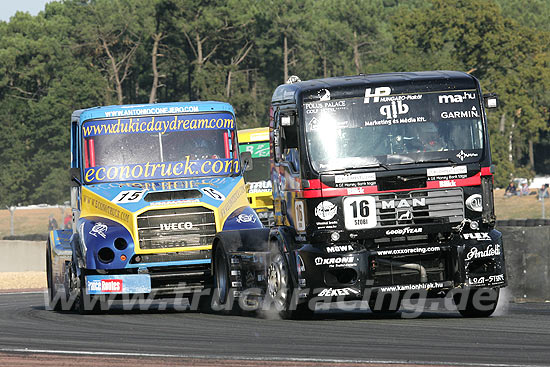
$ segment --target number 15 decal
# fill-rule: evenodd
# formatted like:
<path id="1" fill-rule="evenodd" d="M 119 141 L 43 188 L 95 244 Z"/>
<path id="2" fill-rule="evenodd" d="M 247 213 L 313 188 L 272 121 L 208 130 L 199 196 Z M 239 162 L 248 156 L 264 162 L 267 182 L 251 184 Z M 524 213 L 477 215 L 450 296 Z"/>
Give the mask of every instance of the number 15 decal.
<path id="1" fill-rule="evenodd" d="M 146 191 L 141 191 L 133 190 L 131 191 L 123 191 L 118 194 L 112 201 L 118 203 L 125 203 L 138 202 L 141 198 L 145 192 Z"/>
<path id="2" fill-rule="evenodd" d="M 345 220 L 345 225 L 346 229 L 366 229 L 375 227 L 377 223 L 375 198 L 371 196 L 350 196 L 343 199 L 344 214 Z"/>

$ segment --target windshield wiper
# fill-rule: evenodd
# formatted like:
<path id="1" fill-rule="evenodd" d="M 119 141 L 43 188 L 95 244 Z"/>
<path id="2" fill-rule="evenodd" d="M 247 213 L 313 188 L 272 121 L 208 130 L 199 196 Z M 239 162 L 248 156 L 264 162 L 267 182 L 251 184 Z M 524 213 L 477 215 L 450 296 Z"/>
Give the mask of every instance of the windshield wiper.
<path id="1" fill-rule="evenodd" d="M 362 169 L 379 168 L 384 168 L 385 170 L 389 170 L 389 168 L 385 165 L 381 163 L 376 163 L 374 164 L 364 165 L 353 167 L 349 167 L 341 169 L 329 170 L 331 172 L 336 172 L 340 173 L 341 172 L 345 174 L 347 173 L 351 173 L 353 171 Z"/>
<path id="2" fill-rule="evenodd" d="M 417 160 L 392 164 L 390 165 L 407 165 L 411 164 L 430 163 L 453 163 L 451 164 L 455 165 L 460 164 L 454 161 L 449 158 L 440 158 L 436 159 L 418 160 Z"/>

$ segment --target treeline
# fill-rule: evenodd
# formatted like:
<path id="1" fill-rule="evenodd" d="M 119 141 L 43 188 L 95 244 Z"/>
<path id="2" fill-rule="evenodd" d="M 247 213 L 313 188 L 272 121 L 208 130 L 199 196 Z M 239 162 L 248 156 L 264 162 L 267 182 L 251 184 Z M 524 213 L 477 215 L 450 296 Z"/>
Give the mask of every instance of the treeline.
<path id="1" fill-rule="evenodd" d="M 37 17 L 19 12 L 7 22 L 0 23 L 0 205 L 59 203 L 68 199 L 69 119 L 73 110 L 99 105 L 195 100 L 222 100 L 235 105 L 239 128 L 267 126 L 270 96 L 275 87 L 294 74 L 304 79 L 364 73 L 445 69 L 466 71 L 480 79 L 485 91 L 499 93 L 502 106 L 489 117 L 494 161 L 497 167 L 496 183 L 502 186 L 513 176 L 529 176 L 550 171 L 550 133 L 548 107 L 550 103 L 550 3 L 546 0 L 268 0 L 66 0 L 49 3 Z"/>

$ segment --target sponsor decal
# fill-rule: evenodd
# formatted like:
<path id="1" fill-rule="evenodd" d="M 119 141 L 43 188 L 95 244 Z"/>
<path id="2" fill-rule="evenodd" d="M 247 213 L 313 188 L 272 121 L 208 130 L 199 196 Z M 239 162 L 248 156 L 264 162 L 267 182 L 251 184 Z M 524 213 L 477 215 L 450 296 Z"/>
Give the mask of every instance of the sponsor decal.
<path id="1" fill-rule="evenodd" d="M 456 187 L 457 185 L 456 181 L 452 180 L 443 180 L 439 182 L 439 186 L 442 188 L 452 187 Z"/>
<path id="2" fill-rule="evenodd" d="M 492 240 L 489 234 L 484 232 L 477 232 L 473 233 L 463 233 L 462 236 L 464 239 L 471 240 L 487 241 L 491 241 Z"/>
<path id="3" fill-rule="evenodd" d="M 462 161 L 467 158 L 476 157 L 479 155 L 476 153 L 466 153 L 462 150 L 455 156 L 458 158 Z"/>
<path id="4" fill-rule="evenodd" d="M 316 257 L 315 260 L 315 265 L 318 266 L 325 265 L 329 265 L 329 267 L 353 266 L 357 265 L 354 263 L 355 259 L 354 256 L 345 256 L 343 257 L 332 257 L 328 258 Z"/>
<path id="5" fill-rule="evenodd" d="M 466 91 L 461 94 L 447 95 L 440 95 L 438 98 L 439 103 L 442 104 L 457 103 L 461 103 L 465 101 L 466 100 L 475 100 L 476 96 L 475 92 L 466 92 Z"/>
<path id="6" fill-rule="evenodd" d="M 256 222 L 256 216 L 252 215 L 251 213 L 250 215 L 244 214 L 240 214 L 239 216 L 238 214 L 237 221 L 239 223 L 252 223 Z"/>
<path id="7" fill-rule="evenodd" d="M 496 275 L 485 276 L 479 277 L 474 277 L 468 278 L 468 284 L 471 285 L 482 285 L 495 284 L 504 282 L 504 274 L 498 274 Z"/>
<path id="8" fill-rule="evenodd" d="M 108 226 L 105 224 L 100 222 L 96 222 L 90 231 L 89 234 L 97 238 L 98 235 L 103 238 L 105 239 L 106 237 L 106 231 L 108 230 Z"/>
<path id="9" fill-rule="evenodd" d="M 303 202 L 298 200 L 299 201 L 295 201 L 295 206 L 296 226 L 296 230 L 299 231 L 304 231 L 306 227 L 305 220 L 305 211 Z"/>
<path id="10" fill-rule="evenodd" d="M 354 174 L 336 175 L 335 178 L 335 184 L 344 183 L 356 182 L 375 181 L 376 179 L 376 174 L 374 173 L 362 173 L 358 174 Z"/>
<path id="11" fill-rule="evenodd" d="M 158 163 L 150 162 L 117 166 L 101 166 L 86 168 L 84 174 L 85 181 L 88 183 L 98 183 L 114 181 L 120 181 L 144 179 L 160 179 L 182 177 L 207 176 L 216 175 L 225 175 L 239 170 L 239 162 L 235 159 L 223 159 L 191 160 L 188 155 L 185 161 L 168 162 Z"/>
<path id="12" fill-rule="evenodd" d="M 88 212 L 94 213 L 97 211 L 102 212 L 102 215 L 108 217 L 112 218 L 117 221 L 125 223 L 129 225 L 131 224 L 130 218 L 130 214 L 124 211 L 120 210 L 120 208 L 108 201 L 107 201 L 100 197 L 91 196 L 89 191 L 83 188 L 82 197 L 82 208 L 83 212 Z"/>
<path id="13" fill-rule="evenodd" d="M 159 107 L 137 108 L 133 107 L 130 109 L 126 109 L 111 111 L 106 111 L 105 114 L 106 117 L 114 117 L 135 116 L 146 115 L 169 114 L 180 113 L 199 112 L 199 106 L 180 106 L 178 107 L 174 106 L 172 107 Z"/>
<path id="14" fill-rule="evenodd" d="M 304 106 L 306 114 L 317 114 L 320 112 L 335 112 L 339 110 L 346 110 L 346 100 L 335 100 L 333 101 L 324 101 L 305 103 Z M 336 124 L 338 128 L 341 128 L 349 122 L 345 121 L 343 122 L 337 122 Z M 310 132 L 312 126 L 317 125 L 317 119 L 313 125 L 310 121 L 309 129 Z"/>
<path id="15" fill-rule="evenodd" d="M 319 203 L 315 209 L 315 215 L 321 219 L 325 221 L 329 221 L 330 220 L 336 215 L 337 211 L 337 206 L 334 204 L 328 201 L 324 201 L 320 203 Z"/>
<path id="16" fill-rule="evenodd" d="M 375 90 L 373 92 L 372 88 L 366 88 L 365 92 L 364 103 L 368 103 L 370 102 L 370 98 L 373 97 L 373 102 L 376 103 L 380 101 L 380 97 L 383 96 L 389 96 L 391 93 L 391 88 L 389 87 L 378 87 L 373 89 Z"/>
<path id="17" fill-rule="evenodd" d="M 379 291 L 384 292 L 406 291 L 409 290 L 423 290 L 430 289 L 443 288 L 444 287 L 444 283 L 438 282 L 430 282 L 426 283 L 415 284 L 399 285 L 383 287 L 380 287 Z"/>
<path id="18" fill-rule="evenodd" d="M 348 244 L 349 245 L 336 245 L 328 247 L 326 247 L 326 251 L 329 253 L 345 252 L 354 251 L 354 250 L 353 246 Z"/>
<path id="19" fill-rule="evenodd" d="M 353 188 L 347 188 L 347 195 L 351 195 L 364 194 L 364 188 L 360 187 L 355 187 Z"/>
<path id="20" fill-rule="evenodd" d="M 266 181 L 250 182 L 249 183 L 249 188 L 248 193 L 272 192 L 272 182 L 267 180 Z"/>
<path id="21" fill-rule="evenodd" d="M 158 133 L 163 134 L 176 131 L 181 131 L 223 129 L 234 129 L 235 127 L 233 116 L 228 113 L 218 113 L 210 115 L 187 115 L 140 117 L 134 118 L 106 120 L 97 120 L 85 123 L 82 128 L 84 138 L 101 135 L 107 135 L 133 133 Z"/>
<path id="22" fill-rule="evenodd" d="M 461 174 L 466 174 L 467 172 L 467 166 L 462 165 L 464 166 L 449 167 L 445 167 L 431 168 L 427 169 L 427 176 L 445 176 Z"/>
<path id="23" fill-rule="evenodd" d="M 160 230 L 166 231 L 187 230 L 192 230 L 193 226 L 192 222 L 180 222 L 178 223 L 161 223 L 160 226 Z"/>
<path id="24" fill-rule="evenodd" d="M 407 208 L 422 207 L 426 206 L 426 198 L 411 198 L 413 199 L 390 200 L 381 200 L 381 209 L 396 209 Z"/>
<path id="25" fill-rule="evenodd" d="M 208 196 L 216 200 L 222 201 L 225 200 L 225 195 L 222 194 L 222 193 L 215 189 L 210 187 L 207 187 L 202 189 L 203 193 L 204 193 Z"/>
<path id="26" fill-rule="evenodd" d="M 407 248 L 387 250 L 382 250 L 376 251 L 376 254 L 380 256 L 394 255 L 415 254 L 424 254 L 433 252 L 437 252 L 441 251 L 441 249 L 438 245 L 434 247 L 423 247 Z"/>
<path id="27" fill-rule="evenodd" d="M 450 119 L 471 118 L 480 118 L 479 113 L 475 107 L 474 108 L 473 106 L 471 110 L 461 111 L 447 111 L 441 112 L 441 118 L 446 119 Z"/>
<path id="28" fill-rule="evenodd" d="M 360 291 L 356 289 L 347 287 L 348 288 L 342 288 L 338 289 L 328 288 L 321 291 L 318 295 L 320 297 L 329 297 L 342 296 L 355 295 L 359 295 Z"/>
<path id="29" fill-rule="evenodd" d="M 123 279 L 104 279 L 102 280 L 95 280 L 87 281 L 87 287 L 88 293 L 97 292 L 102 292 L 121 293 L 123 289 Z"/>
<path id="30" fill-rule="evenodd" d="M 329 101 L 330 99 L 330 91 L 327 89 L 321 89 L 320 91 L 319 89 L 318 96 L 320 101 Z"/>
<path id="31" fill-rule="evenodd" d="M 259 142 L 261 143 L 241 144 L 239 147 L 240 153 L 244 152 L 246 151 L 251 153 L 252 158 L 256 158 L 269 157 L 270 148 L 269 146 L 269 142 Z M 267 139 L 269 139 L 269 136 L 267 136 Z"/>
<path id="32" fill-rule="evenodd" d="M 423 228 L 419 227 L 415 228 L 408 227 L 404 227 L 404 228 L 391 229 L 386 231 L 385 234 L 388 235 L 405 235 L 422 233 L 423 232 Z"/>
<path id="33" fill-rule="evenodd" d="M 482 251 L 474 247 L 470 249 L 465 258 L 466 262 L 474 259 L 489 257 L 502 255 L 501 254 L 500 244 L 492 245 L 492 244 L 488 246 L 486 250 Z"/>
<path id="34" fill-rule="evenodd" d="M 393 117 L 395 119 L 399 116 L 397 115 L 405 114 L 409 112 L 409 106 L 401 101 L 400 99 L 399 101 L 395 102 L 396 101 L 390 102 L 392 103 L 388 105 L 384 105 L 380 107 L 380 114 L 385 116 L 388 120 L 389 119 Z"/>

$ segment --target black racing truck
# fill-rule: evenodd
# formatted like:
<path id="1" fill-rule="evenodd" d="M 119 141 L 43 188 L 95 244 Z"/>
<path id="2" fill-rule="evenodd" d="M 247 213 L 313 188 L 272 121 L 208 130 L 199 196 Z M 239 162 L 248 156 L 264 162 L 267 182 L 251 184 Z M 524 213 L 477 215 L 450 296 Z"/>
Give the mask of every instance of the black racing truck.
<path id="1" fill-rule="evenodd" d="M 239 306 L 274 307 L 286 316 L 310 316 L 318 301 L 365 300 L 373 312 L 396 312 L 404 297 L 452 297 L 461 315 L 483 317 L 491 315 L 496 308 L 500 288 L 506 286 L 506 273 L 501 233 L 494 229 L 493 172 L 485 108 L 498 106 L 496 95 L 483 95 L 478 80 L 469 74 L 453 71 L 431 71 L 349 76 L 296 82 L 279 86 L 273 94 L 271 107 L 270 140 L 271 175 L 274 200 L 275 226 L 269 229 L 225 231 L 217 234 L 213 246 L 216 285 L 220 304 L 229 306 L 238 299 Z"/>

